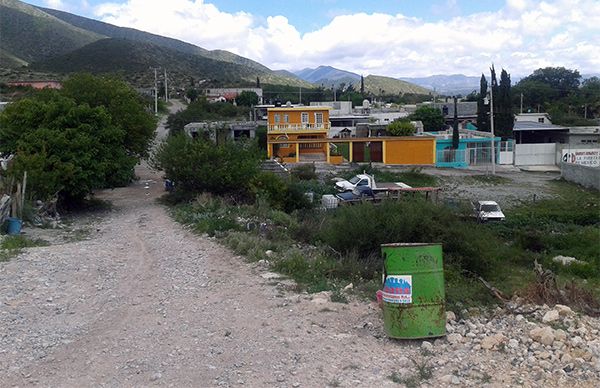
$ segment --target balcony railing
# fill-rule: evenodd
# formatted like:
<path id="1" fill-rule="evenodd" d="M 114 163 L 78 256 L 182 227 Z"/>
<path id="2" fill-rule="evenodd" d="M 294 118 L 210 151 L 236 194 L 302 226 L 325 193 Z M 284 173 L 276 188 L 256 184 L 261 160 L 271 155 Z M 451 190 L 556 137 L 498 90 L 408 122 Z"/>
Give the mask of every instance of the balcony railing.
<path id="1" fill-rule="evenodd" d="M 327 131 L 330 127 L 330 123 L 325 123 L 317 124 L 311 123 L 299 124 L 279 123 L 281 124 L 268 125 L 268 132 L 275 131 L 309 131 L 320 130 Z"/>

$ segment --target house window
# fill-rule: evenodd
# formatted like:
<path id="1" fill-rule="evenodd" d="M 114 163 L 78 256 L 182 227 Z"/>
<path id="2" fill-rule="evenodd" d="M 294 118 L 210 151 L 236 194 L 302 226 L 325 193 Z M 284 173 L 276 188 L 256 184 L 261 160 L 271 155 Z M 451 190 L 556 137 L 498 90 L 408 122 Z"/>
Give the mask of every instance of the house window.
<path id="1" fill-rule="evenodd" d="M 284 123 L 289 123 L 289 116 L 288 114 L 285 114 L 283 115 Z"/>
<path id="2" fill-rule="evenodd" d="M 309 116 L 307 112 L 302 112 L 301 115 L 301 122 L 303 125 L 308 124 L 309 120 Z"/>
<path id="3" fill-rule="evenodd" d="M 315 122 L 318 127 L 322 126 L 323 122 L 323 113 L 315 113 Z"/>
<path id="4" fill-rule="evenodd" d="M 276 113 L 278 114 L 274 114 L 274 122 L 276 123 L 280 123 L 281 118 L 280 115 L 281 114 Z"/>
<path id="5" fill-rule="evenodd" d="M 544 118 L 538 118 L 538 122 L 540 123 L 544 123 Z"/>

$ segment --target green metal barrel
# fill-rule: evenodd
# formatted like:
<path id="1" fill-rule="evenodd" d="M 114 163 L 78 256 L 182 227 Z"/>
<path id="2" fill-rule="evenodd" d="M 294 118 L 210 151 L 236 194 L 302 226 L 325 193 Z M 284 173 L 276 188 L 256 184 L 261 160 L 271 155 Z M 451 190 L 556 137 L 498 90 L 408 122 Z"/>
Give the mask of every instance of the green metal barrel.
<path id="1" fill-rule="evenodd" d="M 437 337 L 445 335 L 445 298 L 442 253 L 442 244 L 405 243 L 381 244 L 384 261 L 383 310 L 384 326 L 387 335 L 392 338 L 407 339 Z"/>

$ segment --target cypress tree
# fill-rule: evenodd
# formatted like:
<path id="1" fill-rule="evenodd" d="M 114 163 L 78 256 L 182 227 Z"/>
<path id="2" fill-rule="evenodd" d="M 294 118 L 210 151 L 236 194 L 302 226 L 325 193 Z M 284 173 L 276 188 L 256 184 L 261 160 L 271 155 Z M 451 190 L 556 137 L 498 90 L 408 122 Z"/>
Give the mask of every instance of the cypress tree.
<path id="1" fill-rule="evenodd" d="M 490 131 L 489 125 L 489 121 L 488 117 L 489 109 L 484 100 L 486 98 L 488 90 L 488 86 L 487 81 L 483 73 L 480 80 L 480 90 L 479 95 L 477 101 L 477 124 L 478 130 L 483 131 Z"/>
<path id="2" fill-rule="evenodd" d="M 504 138 L 508 137 L 512 137 L 512 132 L 514 125 L 514 116 L 512 110 L 512 105 L 511 86 L 510 75 L 503 69 L 502 69 L 500 81 L 498 88 L 498 110 L 496 116 L 496 134 Z"/>

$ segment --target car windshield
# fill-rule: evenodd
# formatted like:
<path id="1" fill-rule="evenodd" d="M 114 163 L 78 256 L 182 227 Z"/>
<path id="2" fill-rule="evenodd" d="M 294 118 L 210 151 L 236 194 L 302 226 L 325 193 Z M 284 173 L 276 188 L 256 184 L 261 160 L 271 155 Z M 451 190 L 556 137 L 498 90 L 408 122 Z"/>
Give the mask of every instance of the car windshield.
<path id="1" fill-rule="evenodd" d="M 499 210 L 498 205 L 490 204 L 483 204 L 485 205 L 481 205 L 481 211 L 486 212 L 495 212 Z"/>
<path id="2" fill-rule="evenodd" d="M 358 176 L 356 176 L 349 180 L 350 183 L 354 184 L 354 185 L 358 183 L 360 179 Z"/>

